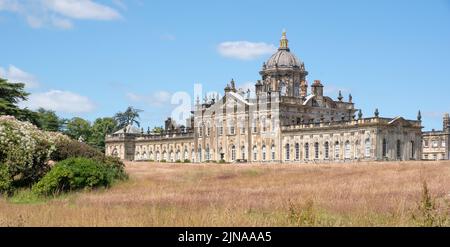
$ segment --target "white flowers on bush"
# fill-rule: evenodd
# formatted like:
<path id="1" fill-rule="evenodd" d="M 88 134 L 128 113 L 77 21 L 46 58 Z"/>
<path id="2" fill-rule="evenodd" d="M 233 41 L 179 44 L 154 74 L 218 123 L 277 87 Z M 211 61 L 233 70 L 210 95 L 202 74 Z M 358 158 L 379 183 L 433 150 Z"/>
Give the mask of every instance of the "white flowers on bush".
<path id="1" fill-rule="evenodd" d="M 44 166 L 49 159 L 52 152 L 55 151 L 55 145 L 59 140 L 69 139 L 68 137 L 62 134 L 54 132 L 48 132 L 40 130 L 35 126 L 30 123 L 18 121 L 13 116 L 0 116 L 0 162 L 8 166 L 10 171 L 14 174 L 18 174 L 25 173 L 29 170 L 39 170 L 39 166 Z"/>

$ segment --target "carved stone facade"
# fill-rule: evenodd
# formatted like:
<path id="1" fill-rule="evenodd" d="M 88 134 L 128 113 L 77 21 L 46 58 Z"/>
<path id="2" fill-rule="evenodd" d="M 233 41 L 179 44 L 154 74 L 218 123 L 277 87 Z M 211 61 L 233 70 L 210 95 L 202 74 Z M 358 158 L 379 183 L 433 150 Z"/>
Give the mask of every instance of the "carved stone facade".
<path id="1" fill-rule="evenodd" d="M 422 158 L 425 160 L 446 160 L 450 159 L 450 117 L 448 113 L 445 113 L 443 120 L 443 128 L 441 131 L 437 131 L 433 130 L 428 132 L 423 132 L 423 154 Z"/>
<path id="2" fill-rule="evenodd" d="M 312 82 L 310 94 L 306 78 L 308 74 L 303 63 L 290 51 L 285 33 L 283 33 L 278 51 L 263 65 L 260 74 L 262 78 L 255 83 L 255 97 L 237 88 L 233 79 L 225 88 L 223 98 L 207 100 L 201 104 L 198 99 L 192 116 L 188 121 L 188 127 L 180 126 L 170 119 L 166 120 L 165 129 L 162 133 L 139 133 L 139 131 L 119 131 L 106 138 L 106 155 L 115 155 L 128 160 L 150 160 L 171 162 L 188 160 L 192 162 L 218 161 L 235 162 L 294 162 L 298 163 L 321 162 L 344 162 L 386 160 L 417 160 L 422 158 L 422 128 L 420 120 L 406 120 L 402 117 L 390 118 L 381 118 L 377 109 L 373 117 L 363 119 L 362 112 L 354 107 L 351 94 L 346 101 L 340 91 L 336 101 L 323 94 L 324 85 L 318 80 Z"/>

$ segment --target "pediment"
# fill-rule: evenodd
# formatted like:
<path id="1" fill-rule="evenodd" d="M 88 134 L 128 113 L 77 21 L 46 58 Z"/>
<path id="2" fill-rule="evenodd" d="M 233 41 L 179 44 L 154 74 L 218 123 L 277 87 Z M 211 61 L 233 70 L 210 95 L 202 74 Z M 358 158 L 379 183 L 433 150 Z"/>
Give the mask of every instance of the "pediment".
<path id="1" fill-rule="evenodd" d="M 397 117 L 393 119 L 388 123 L 389 125 L 398 126 L 406 127 L 410 127 L 413 125 L 408 121 L 406 120 L 402 117 Z"/>

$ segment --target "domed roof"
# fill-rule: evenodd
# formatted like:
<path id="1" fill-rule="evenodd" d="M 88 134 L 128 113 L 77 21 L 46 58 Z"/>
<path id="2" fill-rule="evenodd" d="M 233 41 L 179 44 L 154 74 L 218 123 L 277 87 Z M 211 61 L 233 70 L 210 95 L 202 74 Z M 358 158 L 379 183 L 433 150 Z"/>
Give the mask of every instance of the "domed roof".
<path id="1" fill-rule="evenodd" d="M 279 49 L 277 52 L 270 57 L 265 66 L 269 68 L 278 66 L 279 67 L 300 67 L 301 63 L 299 59 L 293 54 L 288 50 Z"/>
<path id="2" fill-rule="evenodd" d="M 300 67 L 302 66 L 302 62 L 292 53 L 291 53 L 289 48 L 288 47 L 288 41 L 286 37 L 286 32 L 283 32 L 282 38 L 281 38 L 280 42 L 280 46 L 277 52 L 271 56 L 265 64 L 266 68 L 281 67 Z"/>

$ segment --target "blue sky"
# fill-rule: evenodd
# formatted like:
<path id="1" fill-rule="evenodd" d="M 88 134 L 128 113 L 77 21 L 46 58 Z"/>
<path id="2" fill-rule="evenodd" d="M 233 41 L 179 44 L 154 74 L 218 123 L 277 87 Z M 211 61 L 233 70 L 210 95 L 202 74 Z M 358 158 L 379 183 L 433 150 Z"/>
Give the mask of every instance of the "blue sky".
<path id="1" fill-rule="evenodd" d="M 351 93 L 357 108 L 361 108 L 366 117 L 372 116 L 375 108 L 379 108 L 381 116 L 392 117 L 400 115 L 410 119 L 416 119 L 418 109 L 422 110 L 425 129 L 442 129 L 442 114 L 450 111 L 450 1 L 323 1 L 207 1 L 79 0 L 0 0 L 0 76 L 15 80 L 28 81 L 27 90 L 32 93 L 28 106 L 33 107 L 42 106 L 55 110 L 63 117 L 79 116 L 92 120 L 98 117 L 111 116 L 131 105 L 144 110 L 141 118 L 143 127 L 161 125 L 174 106 L 170 102 L 172 92 L 183 91 L 193 94 L 193 83 L 202 83 L 204 91 L 221 91 L 233 77 L 238 85 L 245 86 L 258 80 L 260 67 L 278 44 L 282 29 L 286 29 L 291 50 L 304 62 L 309 74 L 308 81 L 321 80 L 328 95 L 336 99 L 339 88 L 347 95 Z"/>

